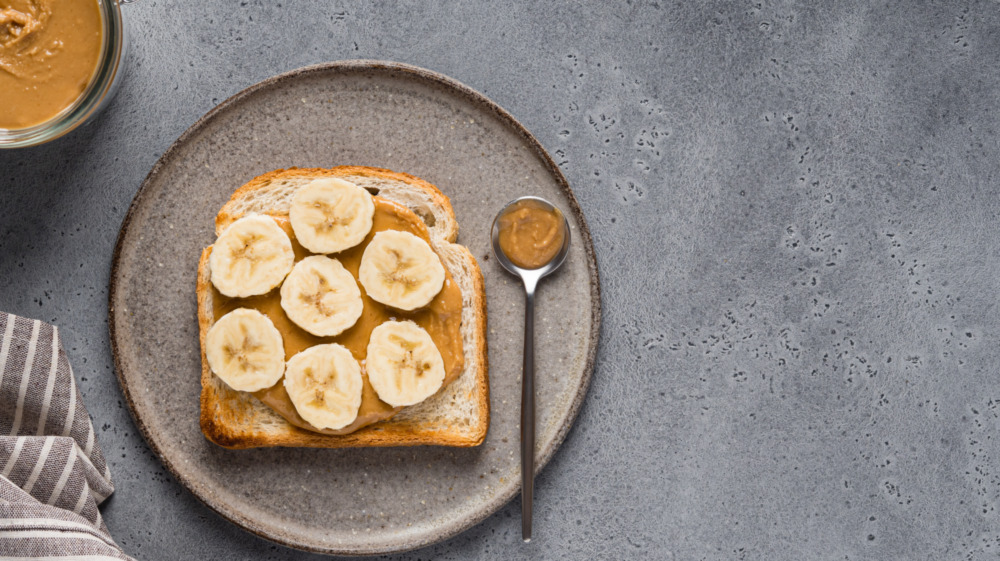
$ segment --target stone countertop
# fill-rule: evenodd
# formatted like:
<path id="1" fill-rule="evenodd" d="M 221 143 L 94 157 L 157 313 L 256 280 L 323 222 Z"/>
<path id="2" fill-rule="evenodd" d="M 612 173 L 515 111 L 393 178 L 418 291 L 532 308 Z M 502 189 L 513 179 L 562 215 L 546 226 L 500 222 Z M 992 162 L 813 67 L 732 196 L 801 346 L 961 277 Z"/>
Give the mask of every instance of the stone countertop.
<path id="1" fill-rule="evenodd" d="M 124 7 L 132 38 L 122 90 L 99 120 L 48 146 L 0 154 L 0 309 L 57 323 L 118 488 L 103 510 L 111 532 L 127 552 L 141 559 L 302 559 L 316 557 L 272 544 L 232 526 L 204 507 L 166 472 L 134 428 L 115 378 L 105 326 L 110 257 L 121 221 L 142 179 L 162 152 L 195 120 L 229 95 L 273 74 L 321 61 L 354 58 L 398 60 L 442 72 L 490 96 L 535 134 L 565 172 L 590 222 L 602 275 L 604 318 L 598 361 L 588 397 L 573 431 L 536 483 L 536 541 L 520 544 L 518 499 L 456 539 L 392 559 L 986 559 L 1000 550 L 1000 402 L 998 332 L 1000 169 L 1000 4 L 939 2 L 901 8 L 821 2 L 659 3 L 562 2 L 422 3 L 379 9 L 362 2 L 141 2 Z"/>

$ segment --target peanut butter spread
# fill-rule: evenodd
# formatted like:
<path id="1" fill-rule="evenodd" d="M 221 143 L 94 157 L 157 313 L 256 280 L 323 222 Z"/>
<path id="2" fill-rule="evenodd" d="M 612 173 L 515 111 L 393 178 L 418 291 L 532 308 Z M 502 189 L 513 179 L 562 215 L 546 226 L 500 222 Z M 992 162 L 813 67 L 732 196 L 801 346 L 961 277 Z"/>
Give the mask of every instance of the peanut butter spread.
<path id="1" fill-rule="evenodd" d="M 536 269 L 545 265 L 555 257 L 562 247 L 565 239 L 565 222 L 561 212 L 557 209 L 550 210 L 547 206 L 535 200 L 528 199 L 517 202 L 507 209 L 499 219 L 499 240 L 502 251 L 513 264 L 524 269 Z"/>
<path id="2" fill-rule="evenodd" d="M 75 102 L 86 89 L 98 65 L 103 45 L 103 27 L 98 2 L 94 0 L 0 0 L 0 128 L 17 129 L 39 124 L 55 116 Z"/>
<path id="3" fill-rule="evenodd" d="M 461 330 L 462 292 L 447 269 L 443 288 L 427 307 L 410 312 L 392 309 L 369 298 L 359 282 L 364 307 L 361 317 L 354 326 L 335 337 L 319 337 L 302 330 L 287 317 L 280 304 L 280 295 L 278 287 L 265 295 L 243 298 L 227 298 L 212 287 L 215 320 L 237 308 L 253 308 L 268 316 L 282 335 L 286 360 L 308 347 L 328 343 L 338 343 L 349 349 L 362 366 L 363 389 L 362 400 L 357 419 L 349 425 L 339 430 L 321 430 L 309 424 L 298 414 L 285 389 L 282 380 L 271 387 L 253 394 L 295 426 L 320 433 L 337 435 L 350 433 L 360 428 L 391 417 L 400 410 L 380 401 L 363 368 L 370 335 L 375 327 L 388 320 L 411 320 L 426 330 L 441 353 L 446 371 L 443 387 L 457 378 L 464 368 L 464 354 Z M 338 260 L 356 279 L 364 250 L 378 231 L 397 230 L 412 233 L 430 243 L 428 230 L 420 218 L 406 207 L 374 196 L 375 210 L 372 229 L 360 245 L 330 256 Z M 296 240 L 287 216 L 273 216 L 291 239 L 296 262 L 310 255 Z"/>

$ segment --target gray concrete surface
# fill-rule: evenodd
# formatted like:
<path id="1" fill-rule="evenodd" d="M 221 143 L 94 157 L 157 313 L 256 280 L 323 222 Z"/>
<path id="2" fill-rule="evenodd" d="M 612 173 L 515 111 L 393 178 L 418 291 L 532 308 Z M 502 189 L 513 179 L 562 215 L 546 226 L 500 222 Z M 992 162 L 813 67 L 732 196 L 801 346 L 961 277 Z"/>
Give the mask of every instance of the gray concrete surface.
<path id="1" fill-rule="evenodd" d="M 520 544 L 517 501 L 456 539 L 394 559 L 988 559 L 1000 552 L 1000 383 L 997 352 L 1000 243 L 998 235 L 1000 6 L 996 2 L 845 6 L 834 2 L 616 3 L 413 3 L 375 8 L 364 2 L 142 2 L 126 7 L 135 38 L 122 90 L 102 119 L 58 142 L 32 150 L 0 153 L 0 309 L 58 323 L 119 490 L 104 510 L 109 528 L 126 550 L 142 559 L 303 559 L 312 557 L 256 538 L 216 517 L 166 474 L 134 428 L 115 380 L 106 333 L 106 297 L 112 246 L 129 201 L 155 160 L 183 130 L 222 99 L 267 76 L 310 63 L 345 58 L 389 58 L 441 71 L 483 92 L 520 118 L 561 163 L 589 219 L 602 269 L 605 321 L 592 389 L 573 432 L 537 482 L 536 542 Z"/>

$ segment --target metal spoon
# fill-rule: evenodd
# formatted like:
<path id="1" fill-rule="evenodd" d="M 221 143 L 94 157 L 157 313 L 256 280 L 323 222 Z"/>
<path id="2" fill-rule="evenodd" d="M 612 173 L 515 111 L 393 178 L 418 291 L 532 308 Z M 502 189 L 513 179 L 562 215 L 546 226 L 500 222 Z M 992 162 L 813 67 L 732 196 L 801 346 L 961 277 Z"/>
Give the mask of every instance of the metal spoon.
<path id="1" fill-rule="evenodd" d="M 559 268 L 566 259 L 570 245 L 570 231 L 568 221 L 563 213 L 564 242 L 558 253 L 547 263 L 536 269 L 527 269 L 516 266 L 506 255 L 500 245 L 499 238 L 499 219 L 513 204 L 530 199 L 540 203 L 551 211 L 557 210 L 555 206 L 543 199 L 529 196 L 517 199 L 504 206 L 494 219 L 492 227 L 492 245 L 493 253 L 498 262 L 509 272 L 520 277 L 525 289 L 525 316 L 522 385 L 521 416 L 522 515 L 522 538 L 526 543 L 531 540 L 532 528 L 532 504 L 533 498 L 535 430 L 534 383 L 534 306 L 535 292 L 539 281 Z"/>

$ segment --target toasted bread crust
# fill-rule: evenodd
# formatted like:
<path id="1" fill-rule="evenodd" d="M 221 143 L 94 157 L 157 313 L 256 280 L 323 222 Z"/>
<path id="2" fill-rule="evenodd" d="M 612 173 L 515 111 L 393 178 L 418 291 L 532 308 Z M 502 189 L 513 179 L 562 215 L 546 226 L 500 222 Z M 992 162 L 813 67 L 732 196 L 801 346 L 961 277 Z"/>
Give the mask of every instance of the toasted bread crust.
<path id="1" fill-rule="evenodd" d="M 376 168 L 342 166 L 331 169 L 299 169 L 277 170 L 255 178 L 236 191 L 216 217 L 217 232 L 241 216 L 237 211 L 240 201 L 273 182 L 293 178 L 360 176 L 401 182 L 421 190 L 452 219 L 438 225 L 437 240 L 449 244 L 449 251 L 459 250 L 465 275 L 470 286 L 463 288 L 463 296 L 470 297 L 466 305 L 473 310 L 471 325 L 461 328 L 473 330 L 478 344 L 466 351 L 466 372 L 475 372 L 474 394 L 468 396 L 475 401 L 478 422 L 471 427 L 433 427 L 396 417 L 369 426 L 347 435 L 325 435 L 294 427 L 249 394 L 232 390 L 210 371 L 205 353 L 205 337 L 214 320 L 209 261 L 212 247 L 205 248 L 200 258 L 196 285 L 202 365 L 202 387 L 200 424 L 203 432 L 209 440 L 221 446 L 233 449 L 274 446 L 334 448 L 433 445 L 465 447 L 480 445 L 485 438 L 489 423 L 488 351 L 486 341 L 487 314 L 484 281 L 479 265 L 467 247 L 452 245 L 457 237 L 457 226 L 449 199 L 430 183 L 409 175 Z"/>
<path id="2" fill-rule="evenodd" d="M 431 197 L 433 204 L 442 209 L 450 216 L 449 228 L 440 234 L 446 242 L 456 243 L 458 232 L 457 222 L 449 197 L 440 192 L 437 187 L 422 179 L 411 175 L 381 168 L 358 166 L 339 166 L 332 168 L 292 168 L 275 170 L 256 177 L 234 192 L 230 200 L 218 213 L 216 219 L 216 234 L 242 216 L 235 208 L 238 202 L 252 192 L 268 186 L 273 181 L 296 178 L 342 177 L 351 176 L 368 177 L 401 182 L 422 189 Z"/>

